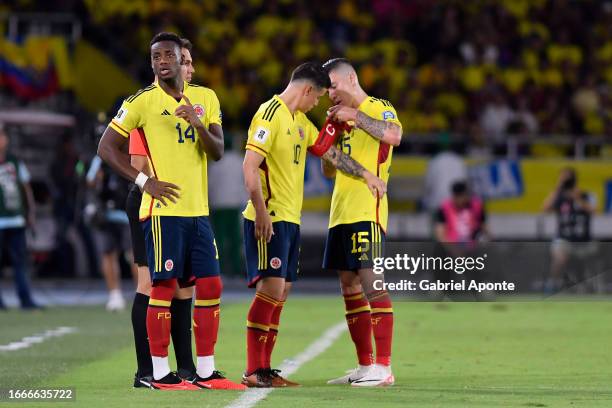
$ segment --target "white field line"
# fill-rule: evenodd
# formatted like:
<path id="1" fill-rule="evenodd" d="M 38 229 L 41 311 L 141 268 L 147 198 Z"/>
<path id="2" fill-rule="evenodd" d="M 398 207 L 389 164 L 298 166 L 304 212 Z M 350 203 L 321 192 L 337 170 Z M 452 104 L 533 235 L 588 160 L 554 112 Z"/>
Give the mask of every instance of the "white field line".
<path id="1" fill-rule="evenodd" d="M 36 334 L 22 338 L 21 340 L 4 345 L 0 345 L 0 352 L 4 351 L 8 352 L 11 351 L 15 351 L 28 348 L 32 346 L 43 342 L 48 339 L 55 337 L 59 337 L 76 332 L 78 330 L 73 327 L 68 327 L 62 326 L 54 329 L 48 330 L 42 333 Z"/>
<path id="2" fill-rule="evenodd" d="M 326 330 L 319 338 L 312 343 L 303 351 L 290 360 L 286 360 L 279 368 L 282 372 L 283 376 L 288 377 L 299 369 L 303 365 L 312 360 L 329 348 L 347 328 L 346 322 L 342 321 Z M 253 388 L 246 391 L 238 398 L 225 407 L 228 408 L 250 408 L 256 405 L 260 401 L 267 397 L 275 388 Z"/>

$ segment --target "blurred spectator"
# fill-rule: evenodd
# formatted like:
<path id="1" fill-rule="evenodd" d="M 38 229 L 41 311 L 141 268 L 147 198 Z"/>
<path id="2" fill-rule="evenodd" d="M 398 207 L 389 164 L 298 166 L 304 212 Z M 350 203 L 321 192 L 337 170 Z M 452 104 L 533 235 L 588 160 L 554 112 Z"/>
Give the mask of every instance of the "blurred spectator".
<path id="1" fill-rule="evenodd" d="M 450 247 L 452 253 L 463 248 L 470 251 L 477 242 L 489 239 L 489 234 L 486 222 L 486 212 L 482 200 L 472 194 L 469 189 L 467 181 L 461 180 L 452 184 L 451 191 L 451 197 L 442 202 L 435 216 L 435 225 L 434 234 L 437 242 L 453 244 L 460 244 Z"/>
<path id="2" fill-rule="evenodd" d="M 33 309 L 40 308 L 32 298 L 27 276 L 27 263 L 29 258 L 26 246 L 26 226 L 33 228 L 35 221 L 35 213 L 34 200 L 30 184 L 30 175 L 25 165 L 16 157 L 8 152 L 9 137 L 1 123 L 0 126 L 0 256 L 4 250 L 9 256 L 13 271 L 15 286 L 20 303 L 22 309 Z M 0 309 L 6 308 L 0 296 Z"/>
<path id="3" fill-rule="evenodd" d="M 508 129 L 508 127 L 514 118 L 514 113 L 501 93 L 495 93 L 491 98 L 490 102 L 486 104 L 484 109 L 480 117 L 480 125 L 486 137 L 492 142 L 498 143 L 503 141 Z"/>
<path id="4" fill-rule="evenodd" d="M 555 212 L 557 220 L 557 232 L 551 244 L 551 265 L 550 274 L 545 285 L 545 292 L 553 293 L 563 287 L 566 283 L 567 275 L 564 275 L 564 269 L 571 257 L 579 255 L 586 250 L 590 250 L 592 216 L 595 210 L 594 201 L 590 195 L 578 187 L 578 181 L 576 171 L 572 168 L 566 168 L 561 171 L 556 187 L 547 197 L 542 208 L 546 212 Z"/>

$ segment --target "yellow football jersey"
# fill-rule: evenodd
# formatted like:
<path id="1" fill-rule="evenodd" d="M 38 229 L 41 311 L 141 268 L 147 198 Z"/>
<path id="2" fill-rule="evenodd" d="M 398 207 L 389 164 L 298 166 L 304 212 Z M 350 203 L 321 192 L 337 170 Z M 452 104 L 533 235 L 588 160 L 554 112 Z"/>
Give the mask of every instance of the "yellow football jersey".
<path id="1" fill-rule="evenodd" d="M 388 216 L 388 204 L 386 194 L 381 200 L 374 197 L 363 180 L 358 178 L 352 177 L 341 172 L 336 172 L 335 183 L 332 197 L 329 227 L 333 227 L 340 224 L 349 224 L 364 221 L 370 221 L 379 224 L 382 229 L 386 231 Z M 369 171 L 388 183 L 393 146 L 381 142 L 360 129 L 354 128 L 348 133 L 346 133 L 338 143 L 343 152 L 351 157 Z M 401 125 L 397 117 L 397 113 L 389 101 L 368 97 L 359 105 L 358 110 L 375 119 L 389 121 Z"/>
<path id="2" fill-rule="evenodd" d="M 292 115 L 289 109 L 279 96 L 275 95 L 272 99 L 261 105 L 254 117 L 249 128 L 246 149 L 251 150 L 265 157 L 260 169 L 260 177 L 264 199 L 269 213 L 273 222 L 284 221 L 299 224 L 303 200 L 304 176 L 307 149 L 317 140 L 318 130 L 307 117 L 304 113 L 297 111 Z M 255 209 L 250 199 L 243 214 L 246 219 L 255 221 Z"/>
<path id="3" fill-rule="evenodd" d="M 132 129 L 143 128 L 150 167 L 157 179 L 180 186 L 180 197 L 175 204 L 166 199 L 167 207 L 145 192 L 142 199 L 139 216 L 142 220 L 152 216 L 204 216 L 209 215 L 207 183 L 207 158 L 197 132 L 188 122 L 175 116 L 174 111 L 179 105 L 186 104 L 184 100 L 178 101 L 154 83 L 126 99 L 109 126 L 127 138 Z M 183 93 L 188 97 L 201 121 L 208 128 L 210 124 L 221 124 L 221 113 L 218 99 L 214 91 L 208 88 L 192 84 L 184 83 Z"/>

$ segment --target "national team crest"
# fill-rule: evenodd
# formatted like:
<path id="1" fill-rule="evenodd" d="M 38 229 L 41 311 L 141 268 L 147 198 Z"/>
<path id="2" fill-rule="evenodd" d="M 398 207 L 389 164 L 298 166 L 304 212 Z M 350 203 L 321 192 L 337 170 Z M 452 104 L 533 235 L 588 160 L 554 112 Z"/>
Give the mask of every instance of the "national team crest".
<path id="1" fill-rule="evenodd" d="M 194 104 L 193 107 L 195 112 L 199 119 L 200 118 L 204 115 L 204 107 L 200 104 Z"/>
<path id="2" fill-rule="evenodd" d="M 169 259 L 165 261 L 165 268 L 168 272 L 172 270 L 174 266 L 173 260 Z"/>
<path id="3" fill-rule="evenodd" d="M 304 140 L 304 132 L 302 128 L 300 127 L 298 127 L 299 135 L 301 140 Z"/>
<path id="4" fill-rule="evenodd" d="M 281 260 L 277 257 L 275 257 L 270 260 L 270 266 L 274 269 L 278 269 L 280 268 L 282 264 Z"/>

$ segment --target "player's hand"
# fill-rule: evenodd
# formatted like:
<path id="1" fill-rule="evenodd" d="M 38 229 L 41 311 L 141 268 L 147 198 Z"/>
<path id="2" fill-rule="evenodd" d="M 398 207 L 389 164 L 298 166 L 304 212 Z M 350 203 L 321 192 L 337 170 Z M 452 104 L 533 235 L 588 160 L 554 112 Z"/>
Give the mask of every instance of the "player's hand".
<path id="1" fill-rule="evenodd" d="M 190 101 L 186 95 L 182 94 L 182 99 L 187 103 L 182 105 L 176 108 L 174 115 L 178 117 L 183 119 L 187 122 L 194 127 L 201 123 L 201 122 L 196 113 L 194 108 Z"/>
<path id="2" fill-rule="evenodd" d="M 339 105 L 335 105 L 330 108 L 327 112 L 329 118 L 330 118 L 334 121 L 341 123 L 345 123 L 349 121 L 355 121 L 356 119 L 358 110 L 350 107 Z"/>
<path id="3" fill-rule="evenodd" d="M 172 203 L 176 203 L 176 201 L 179 197 L 179 193 L 177 192 L 181 189 L 176 185 L 171 183 L 161 181 L 151 177 L 147 179 L 147 180 L 142 189 L 149 194 L 154 198 L 158 200 L 165 206 L 167 206 L 166 199 L 172 202 Z"/>
<path id="4" fill-rule="evenodd" d="M 387 191 L 387 185 L 383 180 L 378 177 L 367 171 L 366 171 L 363 176 L 373 196 L 378 198 L 382 198 Z"/>
<path id="5" fill-rule="evenodd" d="M 256 240 L 264 239 L 268 244 L 271 240 L 273 234 L 274 235 L 273 227 L 272 223 L 271 218 L 267 211 L 256 211 L 255 224 L 255 236 Z"/>

